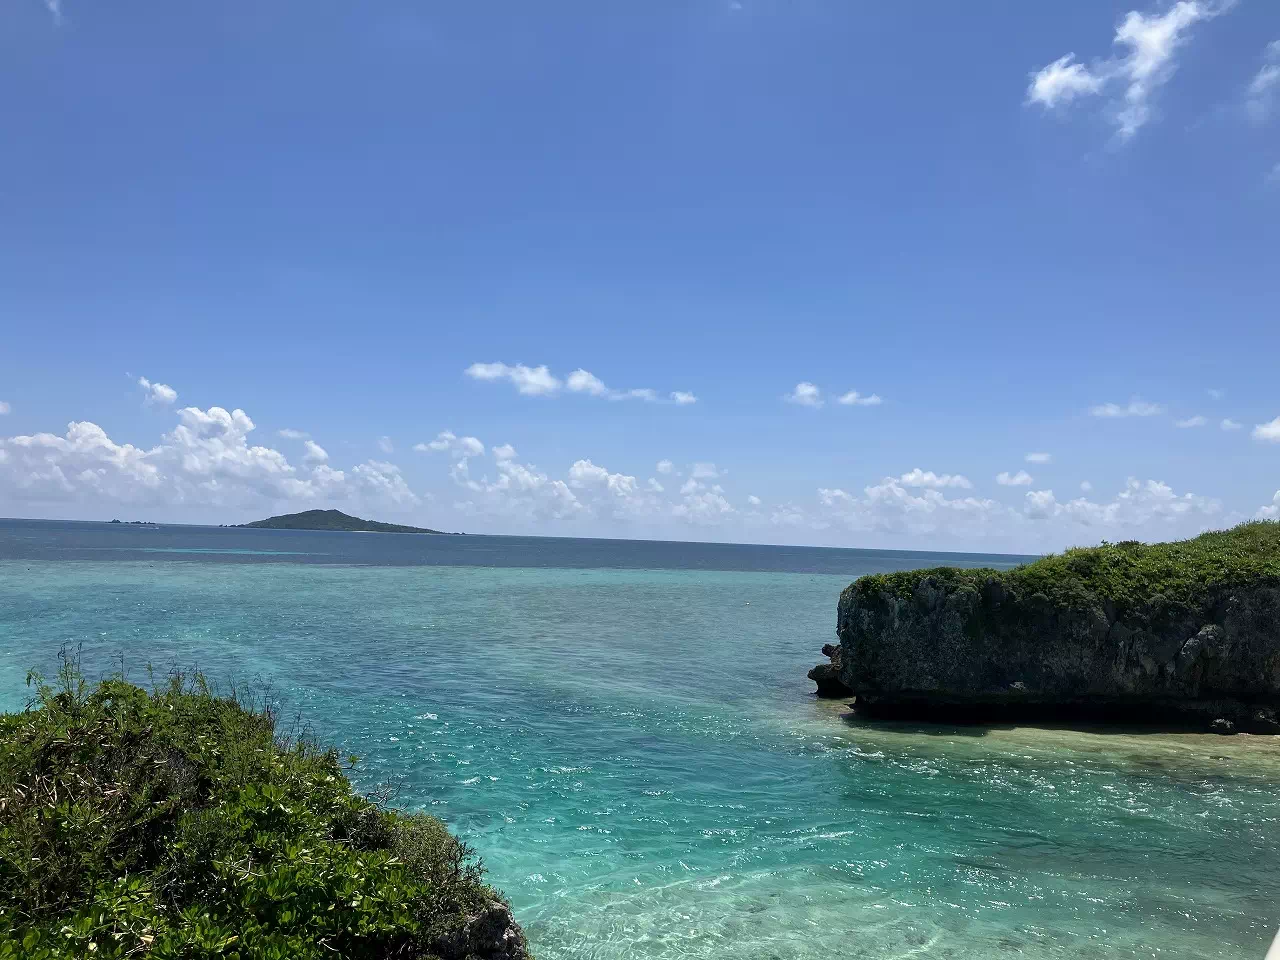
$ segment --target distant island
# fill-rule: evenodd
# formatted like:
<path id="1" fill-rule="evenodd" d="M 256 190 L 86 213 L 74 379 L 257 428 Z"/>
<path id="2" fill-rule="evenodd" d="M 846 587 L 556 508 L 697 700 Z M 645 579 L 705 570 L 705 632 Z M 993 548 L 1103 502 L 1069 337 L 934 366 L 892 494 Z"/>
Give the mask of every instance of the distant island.
<path id="1" fill-rule="evenodd" d="M 432 529 L 373 521 L 351 516 L 334 509 L 326 510 L 315 509 L 296 513 L 271 517 L 266 519 L 234 526 L 246 528 L 362 532 L 417 534 L 444 534 L 444 532 Z"/>

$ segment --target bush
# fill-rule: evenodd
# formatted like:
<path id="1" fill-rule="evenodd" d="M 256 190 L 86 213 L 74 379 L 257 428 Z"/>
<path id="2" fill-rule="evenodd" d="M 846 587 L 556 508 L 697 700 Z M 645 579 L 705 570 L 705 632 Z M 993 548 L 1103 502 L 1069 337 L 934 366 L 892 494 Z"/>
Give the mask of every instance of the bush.
<path id="1" fill-rule="evenodd" d="M 1087 548 L 1074 548 L 1007 571 L 946 567 L 864 576 L 845 590 L 855 596 L 868 599 L 883 591 L 909 599 L 922 579 L 929 577 L 948 585 L 980 585 L 992 579 L 1020 595 L 1042 594 L 1056 602 L 1103 600 L 1123 615 L 1159 597 L 1178 603 L 1197 604 L 1224 591 L 1262 585 L 1280 585 L 1280 521 L 1247 522 L 1227 530 L 1209 532 L 1188 540 L 1151 544 L 1130 540 Z"/>
<path id="2" fill-rule="evenodd" d="M 55 685 L 33 676 L 36 695 L 27 712 L 0 716 L 0 960 L 88 957 L 221 958 L 228 960 L 309 960 L 313 958 L 448 958 L 493 952 L 477 945 L 472 930 L 478 918 L 509 917 L 499 895 L 485 885 L 474 854 L 433 817 L 395 812 L 354 792 L 335 751 L 320 749 L 308 740 L 278 737 L 273 711 L 214 694 L 202 678 L 175 675 L 150 692 L 114 676 L 94 686 L 85 682 L 75 661 L 65 658 Z M 518 930 L 504 941 L 508 956 L 524 956 Z"/>

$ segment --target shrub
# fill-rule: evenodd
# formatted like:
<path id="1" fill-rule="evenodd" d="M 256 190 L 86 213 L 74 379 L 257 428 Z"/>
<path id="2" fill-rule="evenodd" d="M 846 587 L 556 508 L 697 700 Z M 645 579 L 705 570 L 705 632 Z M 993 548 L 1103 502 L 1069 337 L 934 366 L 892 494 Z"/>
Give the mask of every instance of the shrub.
<path id="1" fill-rule="evenodd" d="M 303 739 L 278 737 L 273 711 L 216 695 L 201 677 L 174 676 L 150 692 L 115 676 L 90 686 L 74 661 L 65 657 L 55 684 L 34 676 L 35 697 L 26 712 L 0 716 L 0 960 L 82 957 L 222 958 L 226 960 L 310 960 L 314 958 L 446 958 L 473 952 L 468 923 L 501 904 L 470 850 L 430 816 L 395 812 L 354 792 L 337 754 Z"/>
<path id="2" fill-rule="evenodd" d="M 928 576 L 946 585 L 981 584 L 992 579 L 1021 595 L 1043 594 L 1055 602 L 1101 601 L 1110 604 L 1121 616 L 1159 597 L 1183 604 L 1197 604 L 1225 590 L 1261 585 L 1280 585 L 1280 521 L 1252 521 L 1227 530 L 1209 532 L 1185 541 L 1145 544 L 1132 540 L 1086 548 L 1074 548 L 1007 571 L 945 567 L 865 576 L 847 588 L 846 595 L 870 599 L 882 591 L 909 599 L 922 579 Z"/>

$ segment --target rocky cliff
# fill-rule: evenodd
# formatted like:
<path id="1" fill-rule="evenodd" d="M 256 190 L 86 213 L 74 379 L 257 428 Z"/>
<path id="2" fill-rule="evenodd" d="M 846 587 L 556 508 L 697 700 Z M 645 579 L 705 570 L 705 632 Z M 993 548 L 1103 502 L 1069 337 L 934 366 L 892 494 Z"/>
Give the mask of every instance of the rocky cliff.
<path id="1" fill-rule="evenodd" d="M 838 606 L 838 677 L 862 712 L 943 721 L 1020 719 L 1137 721 L 1280 733 L 1275 711 L 1280 707 L 1280 524 L 1256 523 L 1174 544 L 1119 544 L 1073 551 L 1009 571 L 939 569 L 861 578 L 843 592 Z"/>

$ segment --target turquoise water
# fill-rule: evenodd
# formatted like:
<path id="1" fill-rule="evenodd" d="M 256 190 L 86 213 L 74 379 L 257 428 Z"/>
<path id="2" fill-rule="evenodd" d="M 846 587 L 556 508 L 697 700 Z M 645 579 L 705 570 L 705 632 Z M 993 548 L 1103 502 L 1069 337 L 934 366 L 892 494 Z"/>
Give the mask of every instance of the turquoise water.
<path id="1" fill-rule="evenodd" d="M 671 569 L 589 566 L 581 558 L 630 550 L 626 544 L 549 547 L 473 537 L 432 560 L 383 567 L 342 562 L 343 541 L 234 541 L 189 544 L 195 552 L 104 560 L 60 559 L 44 534 L 25 528 L 0 539 L 0 564 L 0 707 L 21 707 L 27 668 L 50 665 L 59 643 L 81 644 L 86 665 L 105 670 L 120 658 L 136 679 L 146 665 L 197 664 L 215 679 L 265 682 L 323 738 L 361 756 L 361 784 L 396 783 L 399 806 L 430 809 L 482 853 L 494 883 L 507 892 L 541 960 L 564 958 L 1261 957 L 1280 917 L 1280 753 L 1272 739 L 857 725 L 839 704 L 816 701 L 804 674 L 833 632 L 835 598 L 853 574 L 904 562 L 891 555 L 792 552 L 790 565 L 810 572 L 700 568 L 730 564 L 711 547 L 668 545 Z M 142 531 L 123 531 L 120 546 L 152 546 Z M 423 538 L 399 538 L 394 550 L 424 549 Z M 787 566 L 768 557 L 738 566 Z"/>

